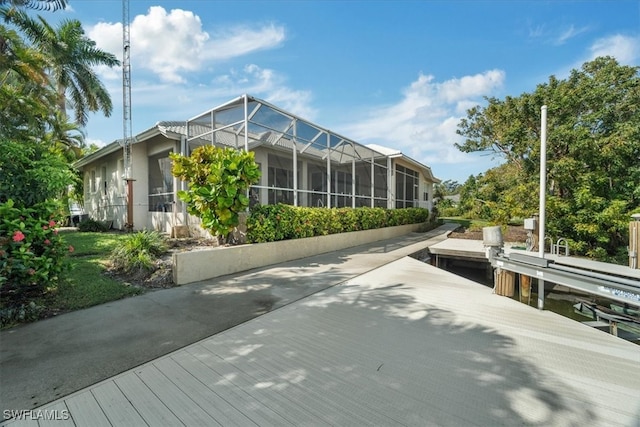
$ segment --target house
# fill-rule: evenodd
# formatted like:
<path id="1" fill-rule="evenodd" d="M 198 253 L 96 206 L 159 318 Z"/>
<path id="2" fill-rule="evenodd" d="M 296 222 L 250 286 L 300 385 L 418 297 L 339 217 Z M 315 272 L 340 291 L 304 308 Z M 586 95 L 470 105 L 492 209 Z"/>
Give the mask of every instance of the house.
<path id="1" fill-rule="evenodd" d="M 262 204 L 288 203 L 296 206 L 333 207 L 380 207 L 389 208 L 422 207 L 431 209 L 433 205 L 433 183 L 440 183 L 428 167 L 404 155 L 399 151 L 373 145 L 365 146 L 294 115 L 255 97 L 244 95 L 186 121 L 164 121 L 137 135 L 131 145 L 132 211 L 133 228 L 170 232 L 174 226 L 188 225 L 192 232 L 197 232 L 197 219 L 187 215 L 185 206 L 177 199 L 177 190 L 188 189 L 187 184 L 172 176 L 169 154 L 173 152 L 188 154 L 196 147 L 207 144 L 253 151 L 262 173 L 261 181 L 251 188 L 252 199 Z M 77 161 L 75 165 L 84 175 L 84 207 L 87 214 L 94 219 L 112 222 L 114 228 L 123 229 L 127 221 L 127 184 L 124 178 L 125 167 L 121 142 L 116 141 Z"/>

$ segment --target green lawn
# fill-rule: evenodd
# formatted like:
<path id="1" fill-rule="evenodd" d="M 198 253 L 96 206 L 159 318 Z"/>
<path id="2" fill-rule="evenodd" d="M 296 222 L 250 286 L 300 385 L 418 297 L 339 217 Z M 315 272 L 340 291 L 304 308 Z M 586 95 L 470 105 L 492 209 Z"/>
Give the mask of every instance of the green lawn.
<path id="1" fill-rule="evenodd" d="M 495 225 L 488 221 L 475 219 L 470 219 L 459 217 L 440 217 L 439 219 L 445 222 L 450 222 L 457 223 L 466 228 L 473 231 L 476 230 L 480 230 L 484 227 Z"/>
<path id="2" fill-rule="evenodd" d="M 66 279 L 48 294 L 45 300 L 47 309 L 63 312 L 80 309 L 142 293 L 142 290 L 120 282 L 104 274 L 109 256 L 115 244 L 126 235 L 122 233 L 93 233 L 67 232 L 62 235 L 66 242 L 75 248 L 70 255 L 71 268 Z"/>
<path id="3" fill-rule="evenodd" d="M 73 231 L 61 233 L 67 243 L 75 248 L 72 257 L 78 257 L 94 255 L 108 256 L 115 245 L 118 241 L 124 238 L 127 234 L 115 232 L 104 233 L 92 232 L 82 232 Z"/>

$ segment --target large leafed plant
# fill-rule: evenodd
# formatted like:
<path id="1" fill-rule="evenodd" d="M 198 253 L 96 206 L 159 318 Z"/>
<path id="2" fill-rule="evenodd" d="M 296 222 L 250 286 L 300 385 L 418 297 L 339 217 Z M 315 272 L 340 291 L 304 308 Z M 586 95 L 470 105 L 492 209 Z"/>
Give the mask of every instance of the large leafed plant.
<path id="1" fill-rule="evenodd" d="M 172 174 L 176 177 L 189 182 L 189 189 L 185 191 L 179 191 L 178 196 L 187 206 L 187 211 L 191 214 L 200 218 L 204 228 L 223 240 L 239 225 L 239 214 L 247 209 L 249 202 L 247 191 L 250 186 L 258 182 L 261 174 L 258 165 L 255 161 L 253 152 L 238 151 L 230 148 L 220 148 L 213 146 L 203 146 L 195 149 L 190 156 L 185 156 L 175 153 L 170 156 L 173 161 Z"/>

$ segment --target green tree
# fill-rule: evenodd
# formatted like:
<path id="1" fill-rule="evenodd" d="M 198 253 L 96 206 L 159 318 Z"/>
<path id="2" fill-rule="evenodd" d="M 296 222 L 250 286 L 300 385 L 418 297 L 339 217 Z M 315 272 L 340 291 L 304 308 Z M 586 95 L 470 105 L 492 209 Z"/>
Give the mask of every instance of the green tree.
<path id="1" fill-rule="evenodd" d="M 250 186 L 258 181 L 260 177 L 260 170 L 254 159 L 254 153 L 208 145 L 196 148 L 189 157 L 174 153 L 170 155 L 173 161 L 172 174 L 181 179 L 189 182 L 189 190 L 178 192 L 179 198 L 187 204 L 187 210 L 191 214 L 201 218 L 203 227 L 224 240 L 239 224 L 239 213 L 243 212 L 249 207 L 249 198 L 245 195 Z"/>
<path id="2" fill-rule="evenodd" d="M 470 218 L 479 218 L 478 211 L 478 179 L 483 178 L 481 173 L 478 177 L 471 175 L 460 188 L 460 199 L 458 208 L 461 215 Z"/>
<path id="3" fill-rule="evenodd" d="M 35 20 L 22 10 L 5 8 L 0 10 L 5 20 L 20 30 L 26 37 L 34 48 L 41 52 L 46 62 L 46 71 L 57 92 L 57 104 L 59 111 L 66 115 L 67 107 L 67 97 L 71 108 L 74 112 L 74 120 L 80 125 L 86 125 L 89 112 L 101 111 L 106 117 L 110 116 L 112 109 L 112 104 L 110 96 L 106 88 L 95 73 L 92 67 L 103 65 L 112 67 L 120 64 L 114 55 L 97 48 L 95 42 L 87 37 L 79 20 L 63 20 L 57 28 L 52 27 L 45 19 L 39 16 Z"/>
<path id="4" fill-rule="evenodd" d="M 640 67 L 621 66 L 614 58 L 603 57 L 584 64 L 580 70 L 572 70 L 568 78 L 562 81 L 551 75 L 548 82 L 537 86 L 533 93 L 504 99 L 487 98 L 487 107 L 476 107 L 468 111 L 468 117 L 460 122 L 458 132 L 467 139 L 457 147 L 464 152 L 490 151 L 504 158 L 511 169 L 509 188 L 496 188 L 492 191 L 499 192 L 498 203 L 505 205 L 507 192 L 514 206 L 522 203 L 522 213 L 537 211 L 537 207 L 540 151 L 540 106 L 548 105 L 547 172 L 548 188 L 547 217 L 549 234 L 556 237 L 566 237 L 577 252 L 601 258 L 614 255 L 626 246 L 628 215 L 640 205 Z M 493 182 L 506 179 L 502 173 Z"/>
<path id="5" fill-rule="evenodd" d="M 6 202 L 11 198 L 18 207 L 26 207 L 31 206 L 62 197 L 67 187 L 75 181 L 76 176 L 69 166 L 68 162 L 60 151 L 53 150 L 49 147 L 43 144 L 31 142 L 0 141 L 0 203 Z"/>
<path id="6" fill-rule="evenodd" d="M 54 123 L 58 118 L 55 114 L 56 93 L 49 84 L 45 71 L 46 61 L 42 53 L 26 45 L 17 32 L 4 25 L 0 25 L 0 39 L 2 43 L 0 55 L 0 138 L 6 138 L 20 140 L 36 140 L 38 135 L 43 135 Z"/>
<path id="7" fill-rule="evenodd" d="M 448 180 L 450 179 L 444 181 L 437 185 L 442 186 L 445 195 L 451 195 L 458 194 L 460 189 L 461 185 L 459 182 L 452 180 Z"/>

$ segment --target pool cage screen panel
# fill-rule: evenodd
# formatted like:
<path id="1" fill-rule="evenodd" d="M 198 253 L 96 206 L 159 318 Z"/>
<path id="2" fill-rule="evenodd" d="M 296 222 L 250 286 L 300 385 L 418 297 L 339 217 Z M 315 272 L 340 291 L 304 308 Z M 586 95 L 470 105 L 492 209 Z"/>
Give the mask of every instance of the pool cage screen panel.
<path id="1" fill-rule="evenodd" d="M 252 200 L 259 200 L 264 203 L 284 203 L 300 206 L 329 207 L 388 207 L 389 162 L 385 155 L 278 108 L 260 99 L 244 95 L 187 121 L 187 143 L 189 152 L 199 146 L 210 144 L 222 147 L 229 147 L 239 150 L 254 150 L 260 147 L 268 150 L 267 164 L 261 164 L 263 177 L 259 185 L 252 187 Z"/>

